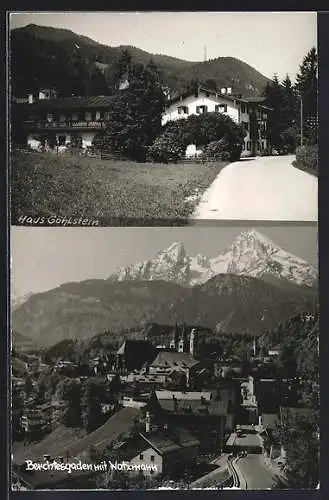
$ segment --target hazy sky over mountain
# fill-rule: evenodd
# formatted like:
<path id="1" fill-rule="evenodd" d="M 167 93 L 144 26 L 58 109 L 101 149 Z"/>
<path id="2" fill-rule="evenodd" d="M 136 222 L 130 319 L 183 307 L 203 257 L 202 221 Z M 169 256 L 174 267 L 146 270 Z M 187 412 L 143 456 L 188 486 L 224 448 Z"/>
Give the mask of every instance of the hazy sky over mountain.
<path id="1" fill-rule="evenodd" d="M 100 12 L 48 12 L 44 13 L 15 13 L 10 15 L 10 27 L 15 28 L 24 26 L 30 23 L 68 29 L 110 46 L 133 45 L 152 53 L 160 53 L 191 61 L 204 61 L 204 46 L 207 46 L 207 59 L 225 56 L 236 57 L 251 65 L 266 76 L 271 78 L 275 72 L 282 79 L 288 72 L 293 80 L 303 58 L 310 48 L 317 45 L 317 20 L 315 12 L 174 12 L 130 12 L 126 13 Z"/>
<path id="2" fill-rule="evenodd" d="M 200 253 L 209 257 L 213 257 L 221 253 L 230 245 L 240 233 L 249 228 L 236 226 L 223 227 L 147 228 L 88 228 L 84 227 L 64 228 L 33 228 L 14 226 L 11 230 L 12 278 L 15 296 L 22 296 L 29 292 L 38 292 L 53 288 L 64 282 L 79 281 L 90 278 L 106 278 L 120 266 L 124 266 L 148 259 L 153 259 L 159 251 L 166 248 L 175 241 L 183 241 L 189 254 L 194 256 Z M 317 228 L 313 226 L 275 226 L 273 227 L 256 227 L 257 231 L 270 238 L 277 245 L 312 264 L 317 265 Z"/>

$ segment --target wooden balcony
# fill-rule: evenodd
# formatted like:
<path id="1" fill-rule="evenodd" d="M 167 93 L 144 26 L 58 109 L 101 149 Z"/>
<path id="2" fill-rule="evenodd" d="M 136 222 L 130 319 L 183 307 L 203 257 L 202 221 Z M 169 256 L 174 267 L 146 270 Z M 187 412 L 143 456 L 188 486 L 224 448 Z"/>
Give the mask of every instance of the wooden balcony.
<path id="1" fill-rule="evenodd" d="M 70 130 L 74 129 L 83 130 L 97 130 L 106 127 L 106 122 L 102 120 L 84 121 L 74 121 L 70 120 L 62 121 L 53 121 L 27 120 L 23 122 L 23 127 L 26 128 L 36 130 Z"/>

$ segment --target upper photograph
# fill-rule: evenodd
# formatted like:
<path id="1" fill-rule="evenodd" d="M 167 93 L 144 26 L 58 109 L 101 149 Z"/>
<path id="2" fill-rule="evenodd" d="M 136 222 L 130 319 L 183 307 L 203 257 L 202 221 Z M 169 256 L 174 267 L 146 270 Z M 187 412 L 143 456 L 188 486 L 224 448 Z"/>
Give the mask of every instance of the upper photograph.
<path id="1" fill-rule="evenodd" d="M 10 12 L 8 19 L 8 80 L 11 216 L 12 225 L 39 226 L 171 226 L 216 223 L 220 221 L 296 221 L 317 222 L 318 207 L 317 14 L 312 12 Z"/>

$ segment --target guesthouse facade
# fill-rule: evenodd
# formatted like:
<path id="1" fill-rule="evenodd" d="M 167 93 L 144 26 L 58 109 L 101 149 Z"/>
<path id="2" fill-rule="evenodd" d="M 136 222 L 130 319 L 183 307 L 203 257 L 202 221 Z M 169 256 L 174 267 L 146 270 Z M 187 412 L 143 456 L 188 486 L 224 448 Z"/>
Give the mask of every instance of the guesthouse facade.
<path id="1" fill-rule="evenodd" d="M 37 149 L 41 145 L 47 145 L 51 146 L 55 144 L 59 147 L 71 145 L 71 146 L 85 148 L 90 147 L 96 134 L 105 128 L 113 101 L 113 96 L 79 97 L 56 98 L 53 94 L 46 94 L 50 96 L 27 103 L 13 104 L 12 111 L 14 140 L 20 143 L 25 143 L 33 149 Z"/>
<path id="2" fill-rule="evenodd" d="M 269 150 L 268 133 L 268 120 L 271 109 L 264 105 L 265 98 L 261 97 L 249 98 L 244 98 L 240 95 L 233 95 L 231 87 L 223 87 L 220 92 L 200 87 L 194 92 L 189 92 L 178 96 L 171 100 L 168 104 L 162 118 L 162 125 L 180 119 L 185 119 L 192 115 L 200 115 L 204 113 L 215 112 L 222 113 L 229 117 L 236 123 L 243 126 L 246 133 L 243 146 L 242 156 L 255 156 Z M 195 149 L 190 148 L 191 154 L 196 153 Z"/>
<path id="3" fill-rule="evenodd" d="M 56 92 L 49 89 L 45 89 L 34 96 L 30 94 L 25 102 L 13 98 L 12 109 L 12 140 L 20 144 L 26 144 L 33 149 L 39 149 L 42 145 L 51 148 L 55 145 L 60 148 L 70 146 L 84 149 L 92 146 L 95 135 L 105 129 L 116 96 L 72 97 L 59 98 Z M 244 128 L 246 133 L 243 146 L 242 156 L 253 156 L 264 153 L 269 150 L 268 135 L 268 121 L 270 110 L 264 103 L 264 98 L 260 97 L 252 98 L 244 98 L 240 95 L 235 95 L 230 87 L 224 87 L 218 91 L 210 90 L 199 86 L 196 91 L 182 94 L 168 101 L 162 117 L 162 125 L 175 120 L 187 118 L 192 115 L 198 115 L 210 112 L 222 113 Z M 186 156 L 194 156 L 199 153 L 194 145 L 189 145 L 186 152 Z"/>

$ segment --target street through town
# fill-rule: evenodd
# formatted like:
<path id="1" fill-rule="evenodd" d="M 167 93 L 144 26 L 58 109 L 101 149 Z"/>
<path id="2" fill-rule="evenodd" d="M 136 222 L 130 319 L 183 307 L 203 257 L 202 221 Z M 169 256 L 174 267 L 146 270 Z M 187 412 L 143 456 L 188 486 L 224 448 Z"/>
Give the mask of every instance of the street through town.
<path id="1" fill-rule="evenodd" d="M 203 194 L 192 216 L 196 220 L 215 219 L 246 220 L 266 220 L 317 221 L 317 178 L 292 166 L 294 156 L 285 156 L 246 158 L 230 164 L 222 170 L 210 186 Z"/>
<path id="2" fill-rule="evenodd" d="M 235 466 L 235 468 L 239 475 L 240 478 L 241 474 L 246 484 L 246 489 L 250 490 L 261 489 L 268 489 L 272 488 L 275 478 L 272 472 L 262 463 L 262 459 L 260 454 L 248 454 L 247 456 L 240 459 Z"/>

